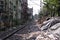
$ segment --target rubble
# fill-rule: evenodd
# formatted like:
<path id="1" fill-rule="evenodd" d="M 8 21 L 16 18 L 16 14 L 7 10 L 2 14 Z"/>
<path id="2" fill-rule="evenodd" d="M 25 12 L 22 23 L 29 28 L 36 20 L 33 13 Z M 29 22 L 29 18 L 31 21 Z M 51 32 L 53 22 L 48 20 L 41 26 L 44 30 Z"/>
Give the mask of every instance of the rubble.
<path id="1" fill-rule="evenodd" d="M 52 18 L 54 19 L 51 19 L 44 23 L 43 21 L 43 24 L 46 24 L 41 27 L 41 30 L 46 30 L 52 26 L 60 22 L 60 20 L 56 18 Z"/>
<path id="2" fill-rule="evenodd" d="M 54 30 L 55 30 L 59 28 L 60 27 L 60 23 L 58 23 L 54 25 L 49 29 Z"/>
<path id="3" fill-rule="evenodd" d="M 60 40 L 60 19 L 58 18 L 53 18 L 51 19 L 47 20 L 49 21 L 44 21 L 41 27 L 41 32 L 42 30 L 41 34 L 38 34 L 40 35 L 36 37 L 36 40 Z M 45 32 L 45 30 L 46 30 L 46 31 Z"/>
<path id="4" fill-rule="evenodd" d="M 59 35 L 58 37 L 53 34 L 51 34 L 47 32 L 45 33 L 44 31 L 43 33 L 38 36 L 37 36 L 36 40 L 59 40 Z"/>

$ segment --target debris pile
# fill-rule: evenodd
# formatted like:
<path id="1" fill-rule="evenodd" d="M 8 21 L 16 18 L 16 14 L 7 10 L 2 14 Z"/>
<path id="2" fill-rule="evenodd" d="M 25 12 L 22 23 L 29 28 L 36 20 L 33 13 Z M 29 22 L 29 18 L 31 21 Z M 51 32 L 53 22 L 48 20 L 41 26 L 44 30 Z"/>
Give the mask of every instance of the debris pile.
<path id="1" fill-rule="evenodd" d="M 44 32 L 42 33 L 38 36 L 37 36 L 36 40 L 59 40 L 59 36 L 57 35 L 52 34 L 47 32 L 46 33 Z"/>
<path id="2" fill-rule="evenodd" d="M 60 19 L 58 18 L 52 18 L 48 20 L 43 22 L 42 26 L 41 27 L 41 31 L 42 31 L 40 35 L 38 36 L 37 36 L 36 40 L 60 40 Z"/>

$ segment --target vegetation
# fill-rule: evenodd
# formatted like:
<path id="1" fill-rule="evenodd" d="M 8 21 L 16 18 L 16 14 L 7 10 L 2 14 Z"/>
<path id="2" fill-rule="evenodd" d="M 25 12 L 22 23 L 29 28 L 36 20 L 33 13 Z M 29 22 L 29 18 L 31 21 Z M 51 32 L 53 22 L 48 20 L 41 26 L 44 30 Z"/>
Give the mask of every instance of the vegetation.
<path id="1" fill-rule="evenodd" d="M 60 16 L 60 0 L 44 0 L 43 4 L 45 5 L 43 7 L 39 14 L 40 17 L 41 15 L 42 13 L 42 16 L 48 16 L 52 17 L 56 16 Z"/>

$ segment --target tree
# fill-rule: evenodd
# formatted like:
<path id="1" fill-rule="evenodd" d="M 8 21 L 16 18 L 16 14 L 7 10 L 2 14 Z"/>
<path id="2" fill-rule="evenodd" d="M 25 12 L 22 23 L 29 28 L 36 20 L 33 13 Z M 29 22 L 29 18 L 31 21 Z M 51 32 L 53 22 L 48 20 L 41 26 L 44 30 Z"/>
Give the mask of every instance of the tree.
<path id="1" fill-rule="evenodd" d="M 59 17 L 60 15 L 60 0 L 44 0 L 45 3 L 43 4 L 46 6 L 47 10 L 49 10 L 51 14 L 51 16 L 55 16 L 53 15 L 57 16 L 54 14 L 58 14 Z"/>
<path id="2" fill-rule="evenodd" d="M 59 4 L 57 6 L 58 16 L 60 16 L 60 0 L 57 0 L 57 4 Z"/>
<path id="3" fill-rule="evenodd" d="M 58 4 L 57 0 L 44 0 L 45 3 L 44 4 L 46 7 L 48 11 L 49 9 L 49 14 L 50 12 L 51 16 L 54 16 L 56 12 L 55 12 L 57 9 L 56 5 L 58 5 L 57 2 Z"/>

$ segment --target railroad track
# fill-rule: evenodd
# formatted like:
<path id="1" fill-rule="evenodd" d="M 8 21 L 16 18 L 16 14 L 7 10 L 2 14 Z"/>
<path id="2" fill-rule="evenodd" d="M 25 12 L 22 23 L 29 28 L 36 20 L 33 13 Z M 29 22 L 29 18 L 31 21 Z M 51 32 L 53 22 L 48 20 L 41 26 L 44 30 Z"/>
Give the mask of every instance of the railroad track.
<path id="1" fill-rule="evenodd" d="M 24 28 L 28 25 L 29 25 L 28 21 L 26 24 L 25 22 L 25 25 L 18 29 L 17 29 L 9 34 L 2 38 L 0 38 L 0 40 L 5 40 L 13 35 Z"/>

